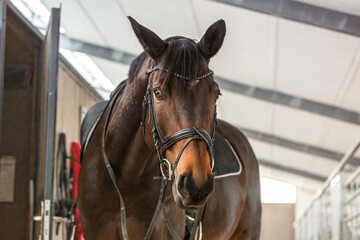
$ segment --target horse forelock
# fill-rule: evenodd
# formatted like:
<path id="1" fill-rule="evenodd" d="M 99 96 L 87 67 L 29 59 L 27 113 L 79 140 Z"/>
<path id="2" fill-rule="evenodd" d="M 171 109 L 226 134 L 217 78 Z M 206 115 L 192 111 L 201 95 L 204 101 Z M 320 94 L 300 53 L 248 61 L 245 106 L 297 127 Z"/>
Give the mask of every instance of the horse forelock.
<path id="1" fill-rule="evenodd" d="M 169 84 L 173 87 L 177 89 L 182 89 L 184 90 L 188 88 L 190 82 L 197 80 L 197 76 L 201 74 L 204 68 L 200 62 L 201 58 L 201 54 L 198 49 L 195 41 L 191 39 L 183 37 L 173 37 L 166 40 L 168 42 L 168 46 L 166 51 L 164 55 L 163 62 L 164 68 L 168 69 L 168 73 L 165 80 L 167 85 Z M 178 77 L 174 77 L 174 74 L 178 74 L 185 77 L 190 78 L 190 80 L 186 80 Z"/>
<path id="2" fill-rule="evenodd" d="M 178 90 L 185 90 L 194 85 L 198 76 L 205 73 L 208 70 L 206 62 L 201 54 L 198 49 L 195 41 L 191 39 L 183 37 L 175 36 L 177 37 L 171 37 L 165 40 L 169 44 L 166 50 L 161 58 L 161 62 L 159 65 L 167 70 L 168 72 L 165 79 L 165 84 L 170 86 Z M 128 81 L 132 82 L 139 72 L 148 57 L 148 55 L 144 52 L 132 61 L 130 67 L 128 77 Z M 182 78 L 175 77 L 174 75 L 175 73 L 180 75 L 186 77 L 190 78 L 190 80 L 186 80 Z"/>

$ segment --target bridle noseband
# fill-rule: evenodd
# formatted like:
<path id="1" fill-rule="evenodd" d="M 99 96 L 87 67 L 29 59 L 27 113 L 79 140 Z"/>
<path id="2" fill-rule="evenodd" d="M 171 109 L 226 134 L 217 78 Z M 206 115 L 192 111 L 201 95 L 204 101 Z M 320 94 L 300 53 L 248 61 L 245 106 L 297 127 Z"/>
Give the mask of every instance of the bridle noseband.
<path id="1" fill-rule="evenodd" d="M 150 75 L 157 70 L 161 70 L 168 73 L 168 70 L 157 65 L 155 66 L 151 63 L 151 67 L 145 71 L 148 76 L 148 83 L 142 106 L 142 119 L 141 123 L 144 139 L 145 137 L 145 129 L 146 107 L 148 106 L 150 115 L 147 123 L 150 124 L 150 118 L 153 124 L 152 131 L 152 137 L 157 154 L 160 166 L 160 171 L 163 177 L 170 181 L 175 179 L 175 171 L 182 154 L 185 149 L 192 140 L 201 140 L 206 144 L 210 159 L 210 165 L 212 170 L 214 166 L 213 149 L 213 145 L 215 133 L 216 115 L 216 106 L 215 108 L 213 129 L 212 136 L 204 129 L 199 127 L 189 127 L 176 132 L 171 136 L 165 139 L 161 134 L 158 127 L 155 115 L 152 83 Z M 168 149 L 178 142 L 185 139 L 188 139 L 183 145 L 174 163 L 170 163 L 166 158 L 166 150 Z M 213 74 L 211 70 L 203 75 L 197 77 L 197 81 L 203 79 Z M 186 80 L 190 80 L 190 78 L 173 72 L 173 76 Z"/>

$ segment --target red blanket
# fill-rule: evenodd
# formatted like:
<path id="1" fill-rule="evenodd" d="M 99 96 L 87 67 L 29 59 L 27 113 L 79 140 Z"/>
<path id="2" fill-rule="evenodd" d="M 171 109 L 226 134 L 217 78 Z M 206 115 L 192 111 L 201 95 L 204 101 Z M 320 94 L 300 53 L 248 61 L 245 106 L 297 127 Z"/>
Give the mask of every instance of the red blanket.
<path id="1" fill-rule="evenodd" d="M 70 167 L 72 171 L 73 175 L 73 190 L 71 194 L 72 201 L 76 199 L 78 183 L 78 178 L 81 164 L 77 162 L 73 161 L 70 161 Z M 81 232 L 81 227 L 79 223 L 78 225 L 79 217 L 78 209 L 74 208 L 74 215 L 75 219 L 74 220 L 74 224 L 78 224 L 77 228 L 76 229 L 74 240 L 84 240 L 84 239 Z M 76 142 L 72 142 L 71 147 L 71 157 L 72 157 L 76 159 L 80 159 L 80 144 Z"/>

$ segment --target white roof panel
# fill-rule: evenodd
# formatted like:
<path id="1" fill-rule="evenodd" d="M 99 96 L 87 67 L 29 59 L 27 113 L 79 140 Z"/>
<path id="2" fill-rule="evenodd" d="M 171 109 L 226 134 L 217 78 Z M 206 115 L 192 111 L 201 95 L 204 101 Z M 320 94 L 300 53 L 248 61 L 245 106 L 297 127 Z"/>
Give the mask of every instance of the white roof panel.
<path id="1" fill-rule="evenodd" d="M 360 112 L 360 54 L 358 49 L 358 51 L 357 58 L 354 60 L 355 64 L 353 64 L 354 66 L 353 74 L 349 74 L 349 79 L 345 88 L 342 95 L 339 96 L 336 103 L 338 105 L 356 112 Z"/>
<path id="2" fill-rule="evenodd" d="M 61 3 L 62 10 L 61 13 L 61 24 L 66 30 L 66 35 L 77 39 L 84 40 L 88 42 L 101 45 L 105 45 L 106 43 L 103 37 L 98 34 L 95 24 L 93 26 L 93 20 L 87 13 L 82 6 L 78 4 L 78 1 L 68 0 L 41 0 L 47 7 L 59 7 Z"/>
<path id="3" fill-rule="evenodd" d="M 183 1 L 169 0 L 167 1 L 161 0 L 143 1 L 137 0 L 122 0 L 121 2 L 127 15 L 131 16 L 139 22 L 149 28 L 156 33 L 162 38 L 165 38 L 173 36 L 184 36 L 192 38 L 197 38 L 197 31 L 196 27 L 190 6 L 189 1 Z"/>
<path id="4" fill-rule="evenodd" d="M 199 17 L 199 23 L 203 34 L 210 25 L 219 19 L 223 19 L 226 21 L 227 31 L 223 45 L 218 54 L 211 60 L 210 65 L 214 70 L 217 75 L 236 81 L 249 83 L 249 84 L 268 88 L 272 87 L 273 75 L 273 63 L 274 53 L 273 49 L 275 40 L 274 31 L 276 23 L 276 18 L 264 14 L 253 12 L 212 1 L 204 1 L 196 0 L 194 3 L 196 13 Z"/>
<path id="5" fill-rule="evenodd" d="M 257 129 L 264 132 L 271 133 L 272 106 L 272 104 L 267 103 L 257 100 L 239 95 L 225 90 L 221 90 L 223 95 L 220 98 L 218 104 L 218 117 L 227 121 L 236 126 L 245 127 L 253 129 Z"/>
<path id="6" fill-rule="evenodd" d="M 333 150 L 345 153 L 352 147 L 359 138 L 360 134 L 360 125 L 350 124 L 333 120 L 329 120 L 328 125 L 324 126 L 323 134 L 324 134 L 323 140 L 322 142 L 322 146 Z M 358 151 L 357 155 L 360 155 L 360 151 Z"/>
<path id="7" fill-rule="evenodd" d="M 281 137 L 298 142 L 319 146 L 321 145 L 321 141 L 322 137 L 321 133 L 324 125 L 328 119 L 322 116 L 298 110 L 283 106 L 278 105 L 275 106 L 274 127 L 274 134 Z"/>
<path id="8" fill-rule="evenodd" d="M 104 4 L 104 1 L 96 1 L 78 0 L 77 2 L 81 3 L 81 4 L 88 15 L 91 16 L 92 22 L 96 28 L 98 35 L 99 33 L 104 40 L 105 38 L 106 45 L 113 48 L 131 53 L 138 53 L 142 51 L 142 49 L 139 43 L 134 34 L 130 34 L 132 30 L 128 20 L 124 15 L 117 0 L 106 0 L 106 4 Z M 84 31 L 87 31 L 85 27 Z M 82 39 L 86 40 L 87 39 L 81 38 Z"/>
<path id="9" fill-rule="evenodd" d="M 352 62 L 354 58 L 358 53 L 357 49 L 360 43 L 359 39 L 353 36 L 331 31 L 324 29 L 292 21 L 281 19 L 279 23 L 278 57 L 277 68 L 276 89 L 297 96 L 330 104 L 333 104 L 337 96 Z"/>

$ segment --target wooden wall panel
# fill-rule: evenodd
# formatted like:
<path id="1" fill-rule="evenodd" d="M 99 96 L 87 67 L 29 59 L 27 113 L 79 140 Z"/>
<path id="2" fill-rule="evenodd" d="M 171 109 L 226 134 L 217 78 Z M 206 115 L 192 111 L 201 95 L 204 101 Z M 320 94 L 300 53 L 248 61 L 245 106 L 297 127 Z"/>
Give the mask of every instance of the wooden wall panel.
<path id="1" fill-rule="evenodd" d="M 63 132 L 66 134 L 67 146 L 67 151 L 70 152 L 70 146 L 72 141 L 80 142 L 80 126 L 81 106 L 85 106 L 88 110 L 96 101 L 91 95 L 74 81 L 70 76 L 63 68 L 59 68 L 58 100 L 57 121 L 57 125 L 56 129 L 57 135 L 61 132 Z"/>
<path id="2" fill-rule="evenodd" d="M 0 239 L 28 239 L 30 230 L 29 228 L 30 216 L 29 208 L 30 204 L 29 199 L 29 181 L 31 172 L 29 172 L 32 155 L 31 139 L 32 119 L 32 94 L 31 89 L 4 89 L 4 101 L 1 143 L 2 156 L 10 155 L 16 157 L 15 176 L 14 202 L 8 203 L 0 203 Z"/>
<path id="3" fill-rule="evenodd" d="M 35 111 L 35 103 L 34 99 L 35 87 L 34 83 L 37 79 L 36 66 L 38 48 L 41 42 L 40 40 L 31 35 L 24 25 L 8 7 L 6 27 L 5 58 L 5 80 L 3 112 L 3 121 L 0 127 L 2 128 L 1 137 L 2 141 L 0 147 L 2 156 L 10 155 L 16 157 L 14 200 L 13 202 L 0 202 L 0 239 L 12 239 L 16 240 L 29 239 L 29 235 L 31 231 L 31 220 L 29 182 L 33 177 L 34 173 L 35 151 L 34 131 Z M 12 74 L 13 66 L 24 66 L 28 67 L 30 75 L 26 84 L 16 81 L 20 79 Z"/>

